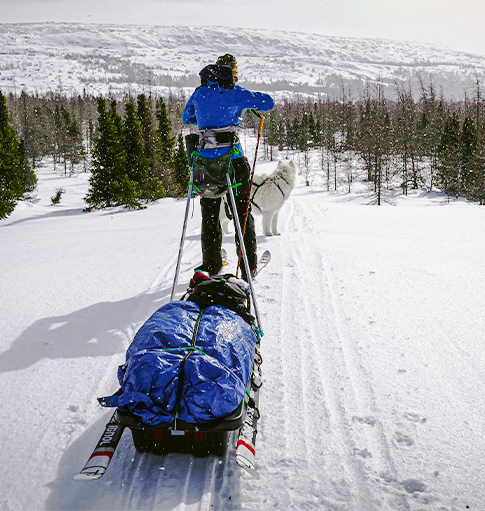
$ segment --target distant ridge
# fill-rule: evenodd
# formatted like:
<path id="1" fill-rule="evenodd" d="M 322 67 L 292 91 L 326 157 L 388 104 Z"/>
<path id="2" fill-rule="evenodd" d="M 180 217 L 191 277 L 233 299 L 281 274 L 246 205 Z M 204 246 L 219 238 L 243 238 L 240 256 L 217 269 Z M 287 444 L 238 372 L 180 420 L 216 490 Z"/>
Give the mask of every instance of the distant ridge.
<path id="1" fill-rule="evenodd" d="M 426 86 L 432 81 L 438 94 L 457 100 L 473 94 L 478 79 L 483 82 L 485 75 L 485 57 L 421 43 L 379 39 L 365 39 L 323 36 L 314 34 L 257 29 L 231 29 L 223 27 L 207 27 L 42 23 L 0 24 L 0 89 L 18 94 L 23 90 L 44 94 L 54 91 L 69 95 L 84 93 L 120 95 L 127 92 L 136 93 L 150 90 L 158 95 L 183 90 L 188 93 L 199 84 L 198 71 L 222 53 L 230 52 L 237 56 L 240 70 L 241 84 L 268 91 L 280 97 L 298 94 L 336 98 L 346 95 L 360 96 L 367 84 L 371 89 L 379 80 L 391 95 L 395 91 L 396 83 L 419 93 L 421 80 Z"/>

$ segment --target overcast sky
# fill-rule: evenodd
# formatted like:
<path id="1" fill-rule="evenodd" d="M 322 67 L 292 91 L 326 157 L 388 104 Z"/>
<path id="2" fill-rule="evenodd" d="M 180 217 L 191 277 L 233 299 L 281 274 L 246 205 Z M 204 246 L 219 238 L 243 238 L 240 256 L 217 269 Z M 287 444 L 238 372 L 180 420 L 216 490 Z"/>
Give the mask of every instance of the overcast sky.
<path id="1" fill-rule="evenodd" d="M 119 23 L 161 25 L 193 25 L 197 26 L 218 25 L 300 31 L 337 36 L 389 38 L 434 43 L 458 50 L 485 55 L 485 0 L 242 0 L 238 1 L 230 0 L 0 0 L 0 23 L 48 21 L 60 22 Z"/>

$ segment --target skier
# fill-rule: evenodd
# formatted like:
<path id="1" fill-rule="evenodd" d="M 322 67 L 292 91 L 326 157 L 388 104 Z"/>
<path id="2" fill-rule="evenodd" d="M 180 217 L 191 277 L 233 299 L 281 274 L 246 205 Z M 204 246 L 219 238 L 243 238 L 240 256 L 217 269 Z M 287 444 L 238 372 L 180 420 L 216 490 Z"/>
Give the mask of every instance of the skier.
<path id="1" fill-rule="evenodd" d="M 210 65 L 201 71 L 202 85 L 195 90 L 185 107 L 182 120 L 186 124 L 197 124 L 202 136 L 206 130 L 218 130 L 222 128 L 238 127 L 244 109 L 267 111 L 273 109 L 274 101 L 268 94 L 253 92 L 236 85 L 238 78 L 238 70 L 236 58 L 229 53 L 217 58 L 216 66 Z M 228 132 L 216 136 L 216 142 L 221 141 L 220 148 L 217 143 L 210 148 L 202 148 L 198 150 L 200 156 L 207 159 L 217 159 L 233 151 L 230 164 L 235 174 L 235 203 L 242 231 L 250 190 L 251 168 L 234 131 L 232 145 L 228 143 Z M 222 198 L 207 198 L 201 197 L 202 226 L 201 231 L 201 239 L 203 263 L 198 269 L 206 271 L 211 275 L 219 273 L 222 267 L 222 232 L 219 216 Z M 257 268 L 257 247 L 254 220 L 249 208 L 244 241 L 249 267 L 252 273 Z M 219 85 L 213 78 L 221 68 L 217 66 L 229 66 L 232 70 L 233 83 L 227 87 Z M 242 264 L 242 277 L 247 280 L 245 268 Z M 236 233 L 236 243 L 239 254 L 239 240 Z"/>

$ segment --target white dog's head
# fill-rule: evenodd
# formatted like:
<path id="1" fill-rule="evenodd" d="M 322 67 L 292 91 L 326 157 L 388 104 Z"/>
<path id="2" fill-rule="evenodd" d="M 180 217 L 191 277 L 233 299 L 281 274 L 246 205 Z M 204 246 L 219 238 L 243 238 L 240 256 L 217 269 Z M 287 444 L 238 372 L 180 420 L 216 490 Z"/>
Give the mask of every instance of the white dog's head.
<path id="1" fill-rule="evenodd" d="M 277 165 L 276 173 L 285 178 L 285 179 L 292 188 L 296 185 L 297 171 L 296 165 L 292 160 L 286 161 L 282 161 L 280 160 Z"/>

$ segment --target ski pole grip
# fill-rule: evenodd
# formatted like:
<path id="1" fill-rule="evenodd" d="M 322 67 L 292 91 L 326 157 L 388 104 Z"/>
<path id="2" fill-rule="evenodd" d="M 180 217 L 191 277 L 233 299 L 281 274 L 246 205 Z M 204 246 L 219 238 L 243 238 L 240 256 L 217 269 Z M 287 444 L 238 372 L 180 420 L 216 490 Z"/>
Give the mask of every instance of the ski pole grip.
<path id="1" fill-rule="evenodd" d="M 261 136 L 263 129 L 264 122 L 265 118 L 264 116 L 261 116 L 260 121 L 258 132 L 258 135 Z"/>

